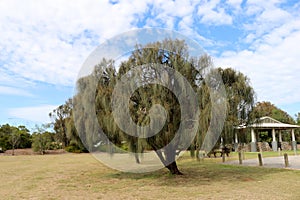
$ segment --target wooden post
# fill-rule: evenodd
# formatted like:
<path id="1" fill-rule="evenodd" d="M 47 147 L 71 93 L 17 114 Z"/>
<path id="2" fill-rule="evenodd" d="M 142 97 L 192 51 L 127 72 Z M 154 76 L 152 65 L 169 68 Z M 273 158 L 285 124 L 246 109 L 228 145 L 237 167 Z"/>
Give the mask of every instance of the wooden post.
<path id="1" fill-rule="evenodd" d="M 262 154 L 260 153 L 258 153 L 259 166 L 263 166 L 262 158 Z"/>
<path id="2" fill-rule="evenodd" d="M 241 166 L 242 162 L 242 153 L 240 152 L 238 152 L 239 159 L 239 163 Z"/>
<path id="3" fill-rule="evenodd" d="M 288 157 L 287 153 L 284 153 L 284 157 L 285 167 L 288 167 L 289 165 Z"/>
<path id="4" fill-rule="evenodd" d="M 222 161 L 224 164 L 225 160 L 225 151 L 222 151 Z"/>
<path id="5" fill-rule="evenodd" d="M 251 128 L 251 152 L 256 152 L 257 151 L 256 140 L 256 136 L 253 128 Z"/>

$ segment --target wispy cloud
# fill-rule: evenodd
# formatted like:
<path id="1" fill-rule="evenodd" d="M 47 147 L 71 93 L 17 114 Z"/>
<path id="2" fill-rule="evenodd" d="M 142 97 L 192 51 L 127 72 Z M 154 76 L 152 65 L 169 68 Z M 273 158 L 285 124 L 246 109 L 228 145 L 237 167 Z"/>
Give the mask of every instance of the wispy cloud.
<path id="1" fill-rule="evenodd" d="M 220 5 L 220 0 L 212 0 L 210 1 L 203 1 L 198 7 L 198 12 L 197 12 L 200 17 L 200 21 L 205 24 L 212 25 L 228 25 L 232 24 L 233 20 L 232 16 L 227 13 L 224 6 L 223 7 L 221 3 Z"/>
<path id="2" fill-rule="evenodd" d="M 11 118 L 16 118 L 25 119 L 33 122 L 40 123 L 47 123 L 51 122 L 51 120 L 48 115 L 53 109 L 57 108 L 57 105 L 40 105 L 36 106 L 28 107 L 12 108 L 7 111 Z"/>
<path id="3" fill-rule="evenodd" d="M 20 96 L 33 97 L 34 95 L 27 91 L 23 90 L 19 88 L 5 86 L 1 86 L 0 84 L 0 95 L 13 95 Z"/>

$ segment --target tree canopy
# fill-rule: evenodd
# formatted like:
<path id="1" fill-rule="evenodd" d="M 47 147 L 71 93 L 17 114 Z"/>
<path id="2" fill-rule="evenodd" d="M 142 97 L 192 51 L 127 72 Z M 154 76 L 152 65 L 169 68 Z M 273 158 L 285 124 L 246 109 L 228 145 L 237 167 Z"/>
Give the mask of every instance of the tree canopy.
<path id="1" fill-rule="evenodd" d="M 271 102 L 267 102 L 264 101 L 256 103 L 256 104 L 252 113 L 258 117 L 268 116 L 273 118 L 279 121 L 284 123 L 295 124 L 295 121 L 288 113 L 277 107 L 273 104 Z"/>

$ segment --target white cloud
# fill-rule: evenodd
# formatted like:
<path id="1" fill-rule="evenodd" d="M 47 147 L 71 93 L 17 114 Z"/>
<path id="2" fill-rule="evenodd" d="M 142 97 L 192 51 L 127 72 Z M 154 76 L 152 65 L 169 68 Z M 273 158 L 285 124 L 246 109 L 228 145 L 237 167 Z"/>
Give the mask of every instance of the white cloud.
<path id="1" fill-rule="evenodd" d="M 27 79 L 46 82 L 55 84 L 72 85 L 82 64 L 92 50 L 101 42 L 123 31 L 133 28 L 132 24 L 137 20 L 135 15 L 143 12 L 146 8 L 146 2 L 138 1 L 133 4 L 128 1 L 122 1 L 118 4 L 113 5 L 108 2 L 102 1 L 51 1 L 42 2 L 32 1 L 12 1 L 0 2 L 0 44 L 1 50 L 0 63 L 4 63 L 3 68 L 12 74 L 16 74 Z"/>
<path id="2" fill-rule="evenodd" d="M 296 19 L 289 24 L 286 24 L 261 38 L 261 41 L 257 44 L 253 50 L 245 50 L 237 52 L 225 52 L 221 57 L 216 59 L 216 64 L 219 66 L 228 67 L 232 67 L 239 70 L 245 74 L 250 78 L 255 90 L 258 94 L 258 100 L 267 100 L 279 105 L 300 102 L 300 98 L 299 87 L 300 83 L 299 74 L 300 69 L 299 64 L 299 48 L 298 44 L 300 43 L 300 27 L 296 32 L 294 24 L 299 24 L 300 20 Z"/>
<path id="3" fill-rule="evenodd" d="M 220 4 L 220 0 L 213 0 L 209 1 L 205 1 L 198 6 L 198 14 L 201 18 L 201 22 L 205 24 L 221 25 L 225 24 L 228 25 L 232 24 L 233 21 L 232 16 L 231 16 L 225 12 L 225 10 Z"/>
<path id="4" fill-rule="evenodd" d="M 13 118 L 19 118 L 21 119 L 39 123 L 47 123 L 51 122 L 51 121 L 48 115 L 52 110 L 58 107 L 57 105 L 40 105 L 38 106 L 28 107 L 12 108 L 8 110 L 8 114 Z"/>
<path id="5" fill-rule="evenodd" d="M 239 9 L 241 4 L 242 4 L 243 0 L 228 0 L 226 1 L 228 5 L 229 3 L 229 5 L 238 9 Z"/>
<path id="6" fill-rule="evenodd" d="M 9 95 L 24 96 L 32 97 L 34 95 L 29 92 L 18 88 L 6 86 L 1 86 L 0 84 L 0 95 Z"/>
<path id="7" fill-rule="evenodd" d="M 294 17 L 292 14 L 285 10 L 277 6 L 278 2 L 279 1 L 247 1 L 245 11 L 246 16 L 249 17 L 253 16 L 253 19 L 249 22 L 248 22 L 243 25 L 246 30 L 247 31 L 251 31 L 251 36 L 253 37 L 247 37 L 249 43 L 253 42 L 255 38 L 259 38 L 265 34 L 268 33 L 272 32 L 273 30 L 274 29 L 292 21 L 293 21 Z"/>

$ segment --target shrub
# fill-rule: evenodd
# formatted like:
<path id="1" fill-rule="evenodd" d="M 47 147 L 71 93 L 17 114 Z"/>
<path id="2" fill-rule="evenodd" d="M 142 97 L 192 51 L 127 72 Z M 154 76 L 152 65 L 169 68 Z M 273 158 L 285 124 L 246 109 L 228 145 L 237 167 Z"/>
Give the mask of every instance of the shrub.
<path id="1" fill-rule="evenodd" d="M 76 142 L 72 141 L 71 141 L 69 145 L 66 147 L 65 146 L 65 150 L 68 152 L 75 153 L 86 153 L 89 152 L 85 149 L 87 148 L 82 147 L 82 146 L 77 144 Z"/>

